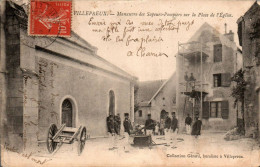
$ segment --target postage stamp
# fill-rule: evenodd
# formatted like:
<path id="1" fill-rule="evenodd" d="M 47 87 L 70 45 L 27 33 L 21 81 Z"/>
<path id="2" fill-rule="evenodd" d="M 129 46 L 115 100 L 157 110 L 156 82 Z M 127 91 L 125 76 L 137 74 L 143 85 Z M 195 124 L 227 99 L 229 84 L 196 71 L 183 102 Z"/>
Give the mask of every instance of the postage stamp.
<path id="1" fill-rule="evenodd" d="M 57 0 L 53 1 L 39 0 L 31 0 L 30 7 L 29 17 L 28 28 L 28 34 L 32 36 L 55 36 L 70 37 L 71 33 L 71 17 L 72 1 L 65 0 L 63 1 Z"/>

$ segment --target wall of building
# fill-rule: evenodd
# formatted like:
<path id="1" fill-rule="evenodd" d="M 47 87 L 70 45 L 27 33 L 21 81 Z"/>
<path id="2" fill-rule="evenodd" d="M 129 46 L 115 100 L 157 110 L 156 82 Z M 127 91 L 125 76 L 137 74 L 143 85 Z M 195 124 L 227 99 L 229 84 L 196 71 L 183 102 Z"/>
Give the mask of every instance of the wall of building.
<path id="1" fill-rule="evenodd" d="M 102 136 L 107 135 L 106 118 L 108 116 L 109 102 L 109 91 L 113 90 L 115 94 L 115 109 L 116 113 L 120 113 L 122 119 L 125 112 L 130 113 L 130 83 L 105 74 L 102 75 L 94 69 L 83 67 L 78 67 L 81 65 L 71 63 L 61 59 L 50 59 L 54 55 L 48 55 L 48 59 L 45 53 L 40 52 L 36 54 L 39 56 L 38 61 L 39 71 L 41 67 L 45 72 L 44 76 L 40 77 L 39 98 L 41 105 L 39 111 L 39 131 L 45 130 L 52 123 L 61 124 L 61 106 L 62 102 L 65 98 L 69 98 L 75 106 L 76 118 L 76 127 L 82 125 L 87 127 L 88 133 L 92 136 Z"/>
<path id="2" fill-rule="evenodd" d="M 174 73 L 173 77 L 172 75 L 167 82 L 159 92 L 152 100 L 150 104 L 151 105 L 143 106 L 139 106 L 138 110 L 135 113 L 135 122 L 139 123 L 140 124 L 144 124 L 146 119 L 147 119 L 147 114 L 151 114 L 151 118 L 156 121 L 159 122 L 160 120 L 161 111 L 164 110 L 170 114 L 170 116 L 172 112 L 176 112 L 176 78 Z M 139 117 L 139 110 L 142 110 L 142 117 Z"/>
<path id="3" fill-rule="evenodd" d="M 172 112 L 176 112 L 176 103 L 175 105 L 176 99 L 176 84 L 175 75 L 174 77 L 172 76 L 156 96 L 152 101 L 151 111 L 153 118 L 154 119 L 159 122 L 160 121 L 161 111 L 164 110 L 169 113 L 170 117 Z"/>
<path id="4" fill-rule="evenodd" d="M 6 109 L 7 123 L 5 127 L 4 127 L 7 133 L 7 137 L 6 142 L 11 145 L 15 147 L 16 149 L 21 150 L 23 143 L 23 79 L 22 72 L 20 69 L 20 38 L 19 40 L 20 31 L 18 21 L 14 15 L 13 11 L 7 10 L 6 13 L 6 29 L 5 33 L 6 37 L 6 46 L 5 44 L 6 50 L 6 74 L 6 81 L 7 85 L 6 96 Z"/>
<path id="5" fill-rule="evenodd" d="M 224 73 L 230 73 L 230 78 L 235 72 L 235 66 L 237 57 L 241 57 L 241 53 L 237 52 L 237 48 L 235 42 L 229 41 L 224 37 L 218 36 L 218 34 L 214 34 L 214 30 L 209 31 L 205 31 L 198 32 L 201 33 L 197 35 L 208 48 L 205 52 L 209 55 L 203 58 L 202 71 L 202 78 L 201 73 L 200 52 L 198 55 L 197 60 L 190 62 L 182 57 L 178 55 L 177 62 L 177 76 L 178 80 L 177 91 L 177 104 L 178 116 L 183 130 L 184 128 L 184 120 L 186 116 L 186 112 L 192 112 L 193 108 L 193 100 L 189 98 L 180 92 L 185 91 L 185 84 L 184 77 L 186 70 L 189 76 L 192 72 L 197 81 L 202 81 L 201 78 L 203 83 L 202 90 L 208 93 L 207 94 L 204 99 L 204 101 L 212 102 L 217 101 L 228 101 L 229 114 L 228 119 L 214 118 L 202 119 L 202 113 L 199 114 L 202 120 L 203 124 L 203 129 L 222 130 L 227 130 L 236 125 L 236 109 L 233 108 L 234 100 L 231 96 L 232 84 L 228 86 L 222 87 L 214 87 L 213 82 L 213 74 Z M 214 62 L 213 58 L 214 44 L 222 44 L 222 62 Z M 198 82 L 196 87 L 199 92 L 200 89 L 200 83 Z M 198 102 L 199 111 L 200 109 L 200 102 Z"/>
<path id="6" fill-rule="evenodd" d="M 107 136 L 106 119 L 108 115 L 109 107 L 109 91 L 114 91 L 115 97 L 115 114 L 120 113 L 122 121 L 124 113 L 128 113 L 133 117 L 134 102 L 133 87 L 134 78 L 95 54 L 95 48 L 78 38 L 72 37 L 69 40 L 65 39 L 57 38 L 48 45 L 44 45 L 54 39 L 36 38 L 28 36 L 26 29 L 20 28 L 12 9 L 9 13 L 7 12 L 8 16 L 6 36 L 8 39 L 6 42 L 6 53 L 7 87 L 6 92 L 7 96 L 6 113 L 7 118 L 5 130 L 7 138 L 7 143 L 12 147 L 16 148 L 20 151 L 24 150 L 35 152 L 39 141 L 46 141 L 47 134 L 47 130 L 51 123 L 55 123 L 59 127 L 61 124 L 61 110 L 63 100 L 68 99 L 72 102 L 73 110 L 74 127 L 86 126 L 88 134 L 92 136 Z M 78 43 L 83 45 L 79 47 Z M 38 46 L 35 46 L 36 42 Z"/>
<path id="7" fill-rule="evenodd" d="M 260 41 L 260 31 L 259 27 L 260 13 L 259 5 L 256 3 L 245 15 L 242 22 L 242 37 L 243 59 L 243 68 L 245 72 L 244 76 L 247 84 L 245 95 L 245 120 L 246 132 L 246 136 L 251 136 L 254 130 L 258 129 L 259 129 L 260 112 L 259 101 L 259 96 L 257 91 L 260 86 L 260 51 L 259 47 Z"/>
<path id="8" fill-rule="evenodd" d="M 138 110 L 135 112 L 135 124 L 137 124 L 144 125 L 147 118 L 148 118 L 147 115 L 150 114 L 151 114 L 151 106 L 139 106 Z M 142 111 L 142 115 L 140 118 L 139 113 L 140 109 Z M 154 119 L 154 114 L 152 114 L 152 119 Z"/>

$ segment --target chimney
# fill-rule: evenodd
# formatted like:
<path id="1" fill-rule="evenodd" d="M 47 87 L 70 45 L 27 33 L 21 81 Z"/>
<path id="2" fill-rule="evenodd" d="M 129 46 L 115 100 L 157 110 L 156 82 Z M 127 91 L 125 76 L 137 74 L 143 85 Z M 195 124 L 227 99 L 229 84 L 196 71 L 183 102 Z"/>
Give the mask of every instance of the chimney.
<path id="1" fill-rule="evenodd" d="M 224 24 L 225 28 L 225 32 L 224 36 L 228 38 L 229 40 L 233 42 L 234 40 L 234 34 L 231 29 L 228 34 L 227 31 L 227 24 L 226 23 Z"/>

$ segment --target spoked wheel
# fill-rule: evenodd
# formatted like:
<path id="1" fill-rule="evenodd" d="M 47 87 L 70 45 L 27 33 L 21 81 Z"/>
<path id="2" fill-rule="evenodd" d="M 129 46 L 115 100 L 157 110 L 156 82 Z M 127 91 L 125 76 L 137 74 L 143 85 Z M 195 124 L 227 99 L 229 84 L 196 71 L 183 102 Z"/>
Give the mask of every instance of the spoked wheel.
<path id="1" fill-rule="evenodd" d="M 78 155 L 82 155 L 81 154 L 84 148 L 87 137 L 86 139 L 86 127 L 83 127 L 81 130 L 79 136 L 80 134 L 78 142 Z"/>
<path id="2" fill-rule="evenodd" d="M 58 130 L 56 125 L 55 124 L 51 124 L 48 130 L 47 138 L 47 142 L 46 142 L 47 144 L 47 148 L 49 152 L 50 153 L 51 153 L 56 149 L 57 145 L 57 143 L 53 141 L 52 137 L 53 138 L 54 137 Z"/>

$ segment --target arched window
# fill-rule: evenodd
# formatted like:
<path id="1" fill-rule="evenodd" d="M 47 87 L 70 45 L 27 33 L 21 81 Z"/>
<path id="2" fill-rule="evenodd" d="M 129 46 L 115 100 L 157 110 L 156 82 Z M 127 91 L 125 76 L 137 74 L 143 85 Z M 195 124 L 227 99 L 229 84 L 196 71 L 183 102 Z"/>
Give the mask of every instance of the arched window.
<path id="1" fill-rule="evenodd" d="M 62 104 L 62 124 L 66 124 L 67 127 L 72 127 L 73 113 L 73 109 L 72 104 L 69 99 L 65 99 Z"/>
<path id="2" fill-rule="evenodd" d="M 109 93 L 109 115 L 115 115 L 115 96 L 114 91 L 110 90 Z"/>

